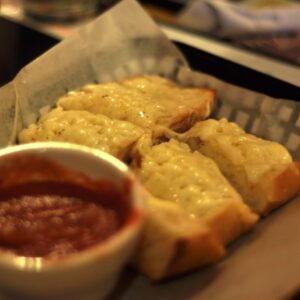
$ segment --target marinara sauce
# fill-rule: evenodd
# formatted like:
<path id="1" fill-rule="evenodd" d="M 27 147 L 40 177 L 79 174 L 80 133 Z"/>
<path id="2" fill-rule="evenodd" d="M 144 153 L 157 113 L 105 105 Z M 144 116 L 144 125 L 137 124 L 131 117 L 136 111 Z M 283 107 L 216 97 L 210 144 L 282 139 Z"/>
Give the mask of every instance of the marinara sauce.
<path id="1" fill-rule="evenodd" d="M 15 154 L 10 156 L 0 164 L 0 249 L 12 252 L 20 256 L 53 258 L 57 258 L 77 252 L 93 246 L 106 240 L 114 234 L 132 218 L 132 210 L 130 205 L 129 196 L 131 184 L 129 180 L 125 180 L 122 189 L 109 181 L 95 181 L 80 173 L 68 170 L 53 161 L 34 155 Z"/>

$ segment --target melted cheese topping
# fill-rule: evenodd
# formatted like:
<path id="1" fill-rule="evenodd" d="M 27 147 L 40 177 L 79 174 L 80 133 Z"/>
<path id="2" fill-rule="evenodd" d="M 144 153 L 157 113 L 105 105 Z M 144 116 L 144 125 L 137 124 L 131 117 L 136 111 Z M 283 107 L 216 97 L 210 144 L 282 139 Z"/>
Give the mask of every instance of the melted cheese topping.
<path id="1" fill-rule="evenodd" d="M 112 83 L 89 85 L 86 86 L 79 91 L 69 93 L 58 100 L 58 105 L 66 110 L 85 110 L 97 114 L 103 114 L 114 119 L 123 120 L 127 120 L 144 128 L 149 128 L 153 129 L 154 124 L 169 127 L 191 116 L 197 119 L 204 119 L 211 111 L 214 101 L 215 96 L 213 91 L 207 89 L 191 88 L 185 88 L 174 83 L 166 79 L 156 76 L 145 76 L 135 78 L 118 83 Z"/>
<path id="2" fill-rule="evenodd" d="M 254 183 L 258 181 L 267 173 L 284 167 L 292 162 L 292 158 L 286 149 L 281 145 L 275 142 L 267 141 L 250 134 L 246 134 L 237 124 L 231 123 L 224 119 L 217 121 L 213 119 L 197 123 L 186 135 L 188 137 L 199 137 L 202 142 L 200 145 L 200 151 L 212 158 L 226 169 L 233 169 L 247 178 L 247 180 Z"/>
<path id="3" fill-rule="evenodd" d="M 168 230 L 168 232 L 177 235 L 175 236 L 181 235 L 185 238 L 187 234 L 192 234 L 192 230 L 193 231 L 198 234 L 202 227 L 204 232 L 206 228 L 200 219 L 194 219 L 190 217 L 189 213 L 182 209 L 179 205 L 174 202 L 168 201 L 164 201 L 160 199 L 156 198 L 151 195 L 148 195 L 148 212 L 147 216 L 148 226 L 156 226 L 155 230 L 163 230 Z M 156 234 L 153 238 L 157 239 Z"/>
<path id="4" fill-rule="evenodd" d="M 57 108 L 42 117 L 38 124 L 32 124 L 26 129 L 22 130 L 19 136 L 19 141 L 22 143 L 37 141 L 61 141 L 74 143 L 88 146 L 102 150 L 118 157 L 123 153 L 126 148 L 133 143 L 143 134 L 144 130 L 128 122 L 116 120 L 112 120 L 105 116 L 101 115 L 96 115 L 83 111 L 70 111 L 64 112 L 61 108 Z"/>
<path id="5" fill-rule="evenodd" d="M 171 140 L 170 142 L 161 144 L 153 147 L 149 153 L 143 157 L 142 164 L 139 175 L 144 186 L 155 196 L 162 199 L 174 201 L 193 216 L 207 216 L 214 212 L 219 208 L 228 203 L 228 199 L 240 199 L 240 197 L 223 176 L 214 162 L 210 159 L 197 152 L 192 153 L 187 145 Z"/>

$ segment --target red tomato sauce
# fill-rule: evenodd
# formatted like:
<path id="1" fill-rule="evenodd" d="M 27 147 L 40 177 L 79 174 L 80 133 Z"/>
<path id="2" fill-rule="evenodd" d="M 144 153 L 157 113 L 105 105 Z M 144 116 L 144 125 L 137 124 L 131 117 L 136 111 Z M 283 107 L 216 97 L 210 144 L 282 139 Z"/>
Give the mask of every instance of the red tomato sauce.
<path id="1" fill-rule="evenodd" d="M 132 219 L 132 211 L 129 199 L 131 183 L 126 179 L 122 188 L 108 181 L 95 181 L 78 172 L 67 170 L 56 163 L 40 157 L 31 156 L 27 158 L 27 164 L 23 156 L 17 155 L 12 156 L 0 165 L 0 249 L 12 252 L 21 256 L 33 257 L 56 258 L 81 251 L 104 241 L 113 235 Z"/>

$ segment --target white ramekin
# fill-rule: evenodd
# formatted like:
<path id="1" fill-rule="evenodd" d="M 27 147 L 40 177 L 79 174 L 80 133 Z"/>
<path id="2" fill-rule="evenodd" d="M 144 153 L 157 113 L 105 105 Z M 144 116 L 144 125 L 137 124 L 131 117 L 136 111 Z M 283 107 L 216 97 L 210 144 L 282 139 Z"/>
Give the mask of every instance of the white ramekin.
<path id="1" fill-rule="evenodd" d="M 118 185 L 128 177 L 133 181 L 131 196 L 132 206 L 138 217 L 120 230 L 106 241 L 88 249 L 66 257 L 58 262 L 37 258 L 28 258 L 0 252 L 0 295 L 9 295 L 16 299 L 63 300 L 87 300 L 102 299 L 112 290 L 118 278 L 119 273 L 129 259 L 134 250 L 140 234 L 144 217 L 144 195 L 141 187 L 126 165 L 110 155 L 100 151 L 81 146 L 64 143 L 49 142 L 45 143 L 35 143 L 9 147 L 0 150 L 0 163 L 13 153 L 24 154 L 38 154 L 55 161 L 68 169 L 82 172 L 94 179 L 106 179 Z M 27 166 L 30 170 L 30 160 Z"/>

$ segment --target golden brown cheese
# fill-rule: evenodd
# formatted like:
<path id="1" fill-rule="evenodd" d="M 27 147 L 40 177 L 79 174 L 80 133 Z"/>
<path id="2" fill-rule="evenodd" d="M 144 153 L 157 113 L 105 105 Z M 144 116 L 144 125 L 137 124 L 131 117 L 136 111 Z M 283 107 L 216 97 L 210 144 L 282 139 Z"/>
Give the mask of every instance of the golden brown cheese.
<path id="1" fill-rule="evenodd" d="M 263 187 L 265 179 L 272 181 L 274 176 L 276 176 L 282 172 L 293 163 L 292 159 L 286 148 L 275 142 L 264 140 L 253 135 L 247 133 L 236 124 L 223 119 L 219 121 L 211 119 L 198 123 L 185 134 L 183 140 L 187 141 L 193 149 L 196 149 L 216 162 L 221 170 L 229 180 L 243 196 L 246 201 L 252 208 L 256 212 L 263 213 L 267 211 L 268 203 L 268 193 L 271 192 L 271 186 L 269 191 L 263 191 Z"/>
<path id="2" fill-rule="evenodd" d="M 89 146 L 109 153 L 119 158 L 125 158 L 129 149 L 128 149 L 144 132 L 144 130 L 137 126 L 126 121 L 114 120 L 102 115 L 95 115 L 85 111 L 64 111 L 60 108 L 57 108 L 44 115 L 37 124 L 31 124 L 28 128 L 21 131 L 19 135 L 19 141 L 22 143 L 37 141 L 58 141 L 69 142 Z"/>
<path id="3" fill-rule="evenodd" d="M 232 167 L 239 169 L 241 173 L 244 172 L 250 182 L 257 182 L 267 173 L 277 168 L 282 168 L 292 162 L 292 158 L 286 148 L 275 142 L 264 140 L 253 135 L 247 133 L 236 124 L 223 119 L 219 121 L 211 119 L 206 121 L 197 123 L 187 134 L 188 137 L 197 136 L 204 142 L 201 146 L 202 152 L 208 154 L 212 151 L 217 155 L 216 151 L 219 151 L 219 159 L 224 159 Z"/>
<path id="4" fill-rule="evenodd" d="M 146 76 L 133 78 L 117 83 L 112 83 L 88 85 L 83 88 L 79 91 L 69 93 L 58 100 L 58 105 L 65 110 L 85 110 L 96 114 L 100 113 L 115 119 L 129 121 L 141 127 L 155 130 L 155 126 L 162 126 L 178 130 L 182 130 L 190 126 L 197 120 L 201 120 L 207 117 L 211 111 L 215 101 L 215 95 L 214 91 L 208 89 L 192 88 L 183 87 L 167 79 L 157 76 Z"/>
<path id="5" fill-rule="evenodd" d="M 170 142 L 161 144 L 153 147 L 148 153 L 142 153 L 142 158 L 141 165 L 136 167 L 136 172 L 147 190 L 156 197 L 165 200 L 175 202 L 183 209 L 189 213 L 191 217 L 204 219 L 216 230 L 221 239 L 225 244 L 243 232 L 249 229 L 256 222 L 257 218 L 243 202 L 240 196 L 222 175 L 214 161 L 197 152 L 191 152 L 188 145 L 172 140 Z M 228 222 L 222 225 L 222 220 Z"/>

